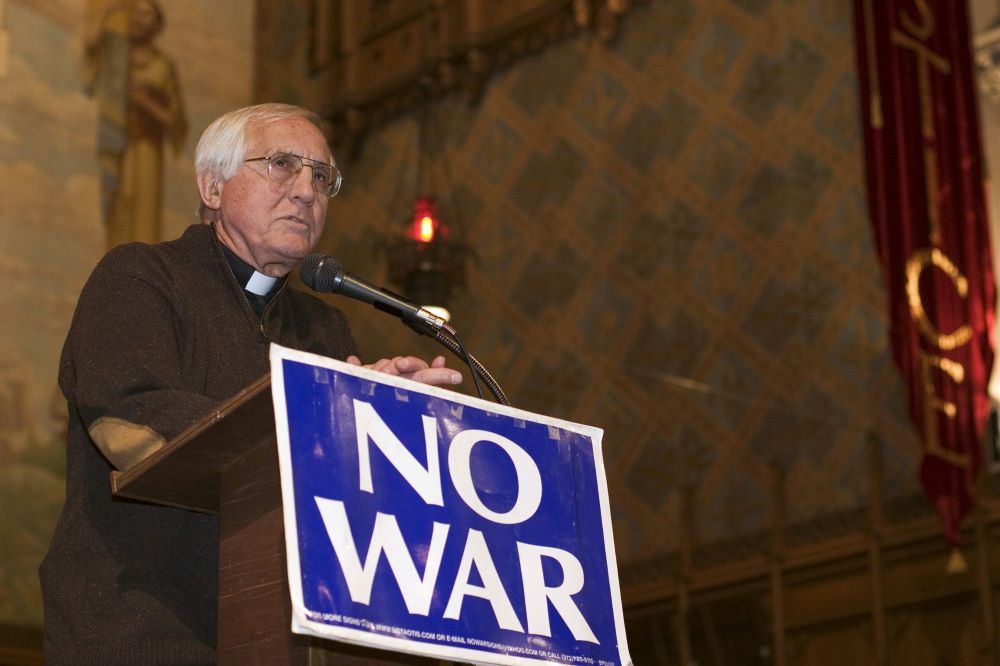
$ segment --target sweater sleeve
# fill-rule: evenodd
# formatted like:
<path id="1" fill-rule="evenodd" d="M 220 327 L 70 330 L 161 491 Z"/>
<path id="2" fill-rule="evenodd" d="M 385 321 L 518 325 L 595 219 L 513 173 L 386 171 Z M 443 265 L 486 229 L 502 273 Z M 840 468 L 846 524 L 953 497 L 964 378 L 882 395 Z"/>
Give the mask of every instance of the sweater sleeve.
<path id="1" fill-rule="evenodd" d="M 120 258 L 126 253 L 113 251 L 97 267 L 82 292 L 61 359 L 60 386 L 70 405 L 75 407 L 93 442 L 117 469 L 127 469 L 158 449 L 213 407 L 216 401 L 184 384 L 182 362 L 182 314 L 170 280 L 145 265 L 142 270 L 130 269 L 131 263 Z"/>

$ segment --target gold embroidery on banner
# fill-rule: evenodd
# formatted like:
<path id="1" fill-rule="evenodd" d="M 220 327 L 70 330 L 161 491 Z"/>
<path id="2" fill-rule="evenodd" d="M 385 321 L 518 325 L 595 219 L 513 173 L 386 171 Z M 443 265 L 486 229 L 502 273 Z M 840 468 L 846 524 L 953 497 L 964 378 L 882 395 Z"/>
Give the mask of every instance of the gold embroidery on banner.
<path id="1" fill-rule="evenodd" d="M 926 142 L 924 149 L 924 166 L 927 206 L 930 224 L 931 244 L 940 245 L 941 241 L 939 212 L 937 202 L 938 189 L 936 152 L 932 143 L 936 135 L 934 126 L 933 103 L 929 66 L 946 75 L 950 73 L 950 64 L 947 59 L 933 52 L 923 41 L 933 34 L 935 27 L 934 17 L 924 0 L 917 2 L 923 22 L 918 24 L 904 12 L 900 10 L 900 21 L 907 32 L 894 28 L 891 32 L 891 41 L 894 45 L 912 50 L 916 56 L 920 119 L 922 135 Z"/>
<path id="2" fill-rule="evenodd" d="M 914 0 L 912 8 L 897 12 L 897 25 L 889 25 L 890 45 L 912 51 L 915 59 L 920 130 L 923 141 L 922 155 L 926 193 L 925 202 L 929 224 L 929 247 L 917 250 L 907 259 L 905 267 L 905 287 L 911 318 L 922 338 L 940 351 L 950 351 L 970 343 L 973 332 L 971 326 L 966 322 L 950 333 L 942 333 L 926 313 L 920 294 L 920 279 L 925 269 L 937 268 L 946 274 L 961 300 L 968 297 L 968 281 L 940 247 L 942 242 L 939 200 L 940 194 L 931 68 L 942 75 L 951 75 L 951 65 L 949 59 L 933 51 L 926 42 L 936 31 L 936 15 L 927 0 Z M 971 456 L 941 446 L 939 412 L 952 422 L 958 415 L 958 405 L 938 395 L 935 378 L 961 385 L 967 376 L 962 363 L 919 348 L 919 379 L 922 389 L 922 422 L 925 452 L 963 469 L 971 469 Z M 881 100 L 877 86 L 877 67 L 873 0 L 862 0 L 863 4 L 870 81 L 873 87 L 870 102 L 871 123 L 877 128 L 882 127 Z"/>
<path id="3" fill-rule="evenodd" d="M 925 179 L 926 201 L 929 219 L 929 229 L 930 243 L 935 246 L 941 245 L 942 241 L 940 229 L 940 223 L 939 210 L 937 204 L 937 196 L 938 188 L 936 151 L 932 145 L 924 145 L 924 173 Z"/>
<path id="4" fill-rule="evenodd" d="M 912 318 L 923 338 L 941 350 L 952 350 L 969 343 L 972 337 L 972 328 L 965 323 L 950 333 L 941 333 L 926 314 L 919 291 L 919 280 L 925 268 L 936 267 L 947 275 L 959 296 L 964 299 L 968 293 L 968 281 L 943 251 L 936 247 L 918 249 L 906 262 L 906 290 Z M 964 365 L 956 361 L 920 350 L 920 380 L 923 390 L 922 410 L 925 452 L 960 468 L 968 469 L 972 466 L 970 454 L 956 452 L 941 446 L 937 412 L 943 413 L 950 420 L 954 420 L 957 414 L 957 404 L 941 398 L 936 391 L 932 371 L 936 369 L 943 372 L 956 384 L 963 384 L 965 377 Z"/>
<path id="5" fill-rule="evenodd" d="M 933 368 L 942 370 L 957 383 L 964 381 L 964 369 L 962 365 L 948 359 L 920 351 L 921 380 L 924 388 L 923 413 L 925 440 L 925 449 L 928 454 L 936 456 L 960 468 L 967 469 L 971 466 L 971 458 L 969 454 L 952 451 L 941 446 L 936 412 L 940 411 L 950 420 L 954 419 L 957 413 L 957 407 L 954 403 L 943 400 L 936 393 L 931 372 Z"/>
<path id="6" fill-rule="evenodd" d="M 920 100 L 920 109 L 923 137 L 930 140 L 935 137 L 933 118 L 932 99 L 928 65 L 945 75 L 950 74 L 950 64 L 948 60 L 934 52 L 922 42 L 899 30 L 894 28 L 891 33 L 891 40 L 894 45 L 912 50 L 917 57 L 918 88 Z"/>
<path id="7" fill-rule="evenodd" d="M 926 40 L 934 32 L 935 26 L 934 14 L 927 4 L 926 0 L 916 0 L 916 5 L 922 20 L 921 24 L 915 23 L 904 10 L 900 10 L 900 20 L 907 32 L 920 40 Z"/>
<path id="8" fill-rule="evenodd" d="M 869 82 L 869 105 L 870 123 L 876 129 L 881 129 L 884 124 L 881 102 L 880 86 L 877 67 L 877 56 L 874 33 L 875 29 L 872 5 L 872 0 L 864 0 L 865 41 L 866 45 Z"/>
<path id="9" fill-rule="evenodd" d="M 941 333 L 926 314 L 919 291 L 919 279 L 924 269 L 933 266 L 943 271 L 950 279 L 960 297 L 965 298 L 968 292 L 968 281 L 950 259 L 937 247 L 916 250 L 906 262 L 906 289 L 911 315 L 924 338 L 930 343 L 943 350 L 952 350 L 970 341 L 972 337 L 972 329 L 968 324 L 964 324 L 951 333 Z"/>

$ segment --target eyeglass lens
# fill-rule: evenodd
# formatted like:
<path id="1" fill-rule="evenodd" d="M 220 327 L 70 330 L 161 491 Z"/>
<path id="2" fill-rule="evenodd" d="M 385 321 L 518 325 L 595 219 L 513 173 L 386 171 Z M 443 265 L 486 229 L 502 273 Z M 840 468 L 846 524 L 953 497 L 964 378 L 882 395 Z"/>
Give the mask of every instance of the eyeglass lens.
<path id="1" fill-rule="evenodd" d="M 267 159 L 269 176 L 274 182 L 285 183 L 299 174 L 304 166 L 309 166 L 312 171 L 312 184 L 315 192 L 328 197 L 335 196 L 339 190 L 341 179 L 339 171 L 334 167 L 325 163 L 312 160 L 308 160 L 292 153 L 280 152 L 272 155 Z"/>

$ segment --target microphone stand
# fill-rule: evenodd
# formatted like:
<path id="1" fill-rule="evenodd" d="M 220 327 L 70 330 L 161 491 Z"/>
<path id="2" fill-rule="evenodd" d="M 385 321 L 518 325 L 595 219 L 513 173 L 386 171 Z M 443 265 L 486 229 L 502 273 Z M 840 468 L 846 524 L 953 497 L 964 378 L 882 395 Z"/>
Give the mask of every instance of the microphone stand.
<path id="1" fill-rule="evenodd" d="M 510 402 L 496 381 L 481 363 L 473 356 L 467 350 L 455 334 L 453 329 L 450 330 L 452 338 L 448 338 L 439 331 L 435 331 L 434 337 L 441 344 L 463 358 L 472 371 L 474 381 L 479 397 L 484 397 L 479 382 L 480 377 L 500 404 L 509 406 Z"/>
<path id="2" fill-rule="evenodd" d="M 484 398 L 483 392 L 480 384 L 480 379 L 486 384 L 497 401 L 502 405 L 510 406 L 510 402 L 496 381 L 481 363 L 468 351 L 460 340 L 455 329 L 446 323 L 442 323 L 440 329 L 415 317 L 403 317 L 404 322 L 418 333 L 432 337 L 464 361 L 471 371 L 478 396 Z M 442 328 L 447 334 L 442 332 Z"/>

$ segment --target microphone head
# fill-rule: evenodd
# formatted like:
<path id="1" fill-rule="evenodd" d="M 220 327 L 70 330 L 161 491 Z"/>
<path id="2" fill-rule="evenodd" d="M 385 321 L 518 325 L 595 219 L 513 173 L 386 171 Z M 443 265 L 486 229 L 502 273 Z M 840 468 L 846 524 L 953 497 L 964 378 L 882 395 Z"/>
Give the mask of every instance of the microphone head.
<path id="1" fill-rule="evenodd" d="M 343 274 L 343 268 L 341 264 L 331 257 L 319 254 L 312 254 L 303 259 L 299 268 L 299 276 L 304 284 L 315 291 L 330 293 L 340 291 L 337 287 L 339 280 Z"/>

